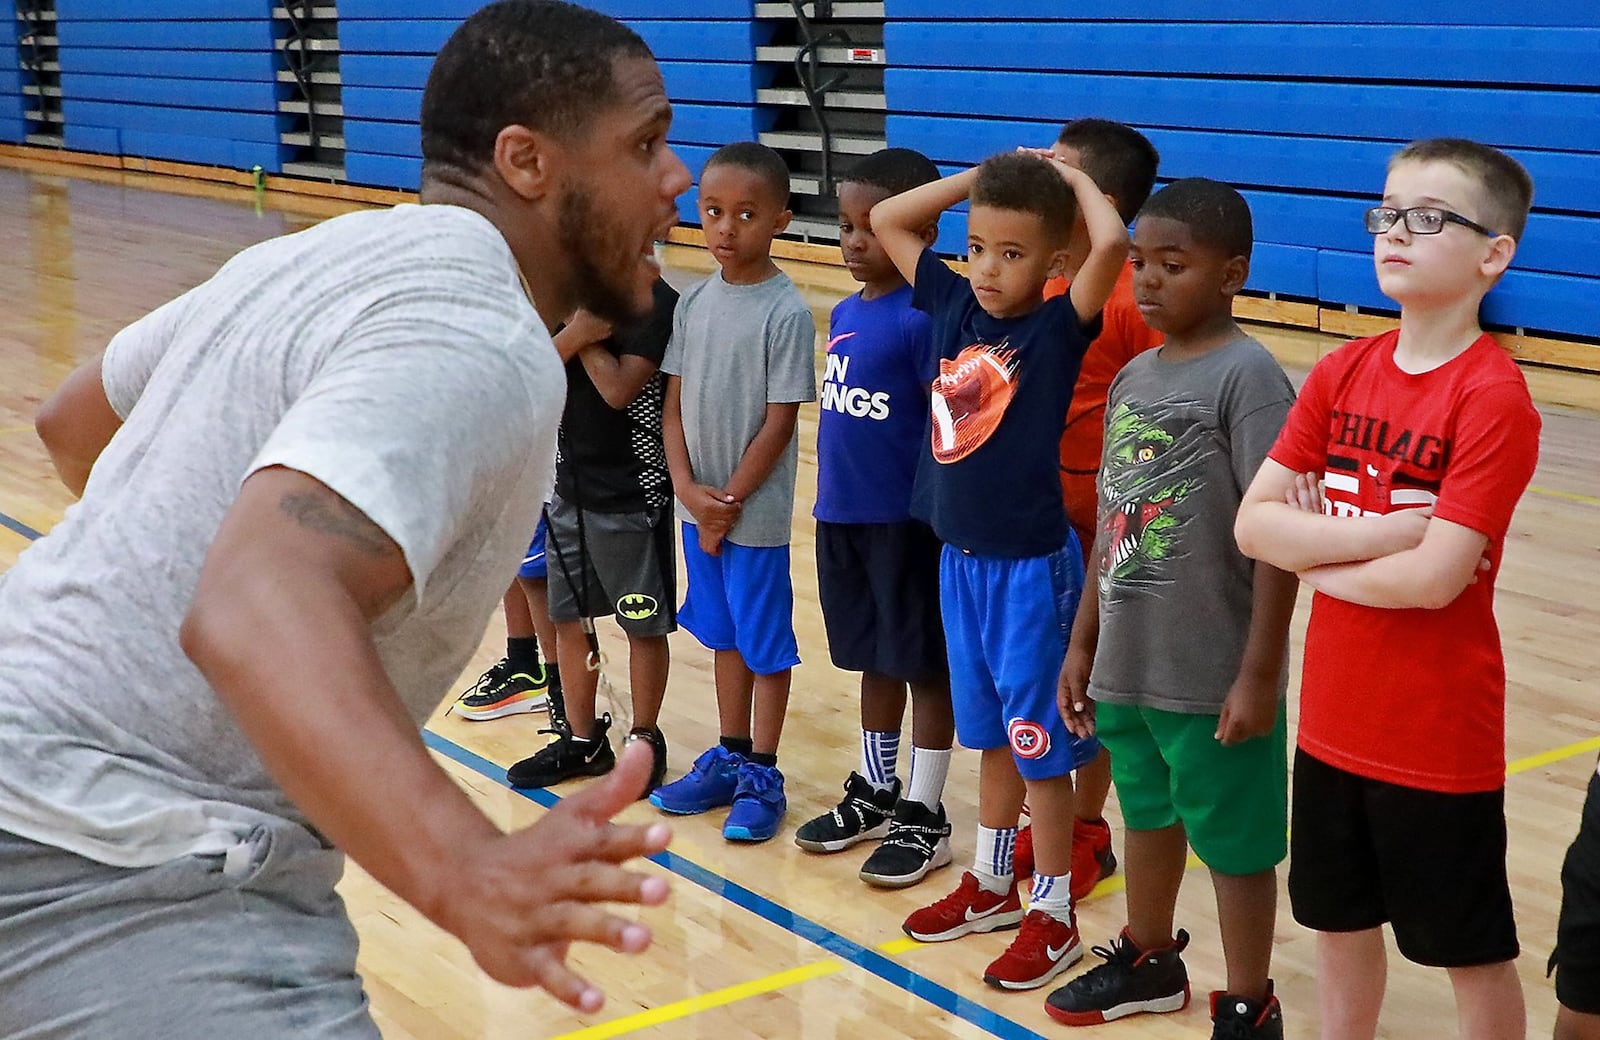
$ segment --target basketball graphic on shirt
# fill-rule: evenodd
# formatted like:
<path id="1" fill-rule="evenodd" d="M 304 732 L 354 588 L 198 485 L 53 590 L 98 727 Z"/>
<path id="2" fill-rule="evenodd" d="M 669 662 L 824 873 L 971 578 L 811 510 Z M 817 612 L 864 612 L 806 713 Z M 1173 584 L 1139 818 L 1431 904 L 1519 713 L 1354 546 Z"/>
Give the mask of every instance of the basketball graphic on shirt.
<path id="1" fill-rule="evenodd" d="M 941 359 L 939 376 L 932 388 L 932 446 L 934 458 L 941 464 L 954 463 L 970 455 L 993 435 L 1015 395 L 1017 366 L 1016 353 L 1003 342 L 999 345 L 977 344 L 966 347 L 953 359 Z"/>

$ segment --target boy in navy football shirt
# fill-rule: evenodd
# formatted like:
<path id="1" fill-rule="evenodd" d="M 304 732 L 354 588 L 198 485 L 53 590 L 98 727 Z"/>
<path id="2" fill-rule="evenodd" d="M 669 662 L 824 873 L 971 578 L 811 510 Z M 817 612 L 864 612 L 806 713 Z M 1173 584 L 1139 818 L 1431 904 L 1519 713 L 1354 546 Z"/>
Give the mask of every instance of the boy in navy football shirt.
<path id="1" fill-rule="evenodd" d="M 1120 216 L 1088 176 L 1046 152 L 998 154 L 977 167 L 877 204 L 870 215 L 881 245 L 913 287 L 913 305 L 931 316 L 939 368 L 932 392 L 931 450 L 919 460 L 912 506 L 944 542 L 939 582 L 957 731 L 963 745 L 982 749 L 977 859 L 954 893 L 910 915 L 903 928 L 915 939 L 936 941 L 1021 925 L 1018 939 L 985 971 L 985 982 L 1005 990 L 1041 987 L 1082 957 L 1069 894 L 1073 809 L 1072 770 L 1098 754 L 1098 741 L 1070 736 L 1055 705 L 1055 689 L 1083 579 L 1082 553 L 1059 494 L 1057 445 L 1080 362 L 1127 255 L 1128 237 Z M 922 230 L 969 194 L 969 280 L 954 273 L 927 247 Z M 1011 855 L 1024 796 L 1032 804 L 1035 860 L 1030 909 L 1023 913 Z M 1090 246 L 1066 296 L 1043 300 L 1045 281 L 1069 271 L 1068 242 L 1081 211 Z"/>
<path id="2" fill-rule="evenodd" d="M 838 852 L 865 840 L 885 838 L 859 871 L 864 882 L 885 887 L 909 886 L 951 860 L 948 824 L 941 801 L 951 753 L 953 722 L 938 593 L 940 543 L 927 525 L 910 517 L 912 482 L 925 435 L 932 342 L 928 316 L 911 305 L 912 290 L 880 246 L 869 222 L 872 205 L 940 177 L 934 163 L 915 151 L 890 147 L 857 163 L 839 186 L 841 247 L 847 267 L 864 288 L 838 304 L 832 313 L 818 428 L 818 491 L 815 508 L 819 593 L 832 661 L 840 669 L 861 672 L 861 754 L 859 771 L 850 773 L 839 805 L 798 828 L 795 841 L 803 848 L 818 853 Z M 909 789 L 903 789 L 896 770 L 908 684 L 913 708 L 913 750 Z M 937 230 L 931 223 L 922 234 L 930 244 Z"/>

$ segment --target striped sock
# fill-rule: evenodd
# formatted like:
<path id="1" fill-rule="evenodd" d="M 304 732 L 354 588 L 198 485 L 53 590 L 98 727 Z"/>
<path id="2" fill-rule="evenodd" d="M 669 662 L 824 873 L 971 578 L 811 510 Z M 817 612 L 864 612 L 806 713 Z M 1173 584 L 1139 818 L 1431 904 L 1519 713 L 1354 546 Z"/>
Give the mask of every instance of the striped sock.
<path id="1" fill-rule="evenodd" d="M 1029 903 L 1029 910 L 1040 910 L 1061 921 L 1071 923 L 1070 873 L 1062 875 L 1034 875 Z"/>
<path id="2" fill-rule="evenodd" d="M 875 789 L 882 791 L 889 790 L 894 784 L 901 735 L 900 731 L 878 731 L 862 730 L 861 774 Z"/>
<path id="3" fill-rule="evenodd" d="M 1007 892 L 1012 882 L 1013 868 L 1013 857 L 1017 832 L 1015 827 L 996 829 L 980 826 L 978 828 L 974 873 L 986 889 L 993 892 Z"/>

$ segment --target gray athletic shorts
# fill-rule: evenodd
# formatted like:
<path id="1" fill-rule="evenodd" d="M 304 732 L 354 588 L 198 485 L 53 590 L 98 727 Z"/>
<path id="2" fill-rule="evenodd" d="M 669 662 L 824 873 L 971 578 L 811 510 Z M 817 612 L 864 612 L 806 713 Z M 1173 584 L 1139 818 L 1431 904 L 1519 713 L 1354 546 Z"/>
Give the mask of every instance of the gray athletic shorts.
<path id="1" fill-rule="evenodd" d="M 648 511 L 605 513 L 583 509 L 580 526 L 579 508 L 557 497 L 547 506 L 547 558 L 549 611 L 552 621 L 567 622 L 611 615 L 628 635 L 645 637 L 664 636 L 676 630 L 676 557 L 671 505 Z"/>
<path id="2" fill-rule="evenodd" d="M 343 854 L 324 847 L 304 828 L 285 823 L 278 829 L 261 828 L 229 856 L 189 856 L 153 868 L 116 868 L 0 831 L 0 1033 L 10 1040 L 101 1040 L 114 1037 L 183 1040 L 379 1040 L 355 966 L 358 940 L 334 887 L 343 870 Z"/>

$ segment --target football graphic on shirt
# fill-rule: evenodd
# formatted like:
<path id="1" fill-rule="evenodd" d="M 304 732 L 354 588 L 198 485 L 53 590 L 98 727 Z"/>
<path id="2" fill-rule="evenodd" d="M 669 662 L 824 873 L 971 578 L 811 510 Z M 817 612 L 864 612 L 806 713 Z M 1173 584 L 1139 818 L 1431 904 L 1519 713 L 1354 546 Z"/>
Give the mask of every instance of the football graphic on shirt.
<path id="1" fill-rule="evenodd" d="M 932 386 L 932 450 L 936 461 L 945 465 L 965 458 L 988 440 L 998 427 L 1015 394 L 1017 365 L 1015 352 L 1002 343 L 998 345 L 976 344 L 966 347 L 953 359 L 941 359 L 939 376 Z"/>

